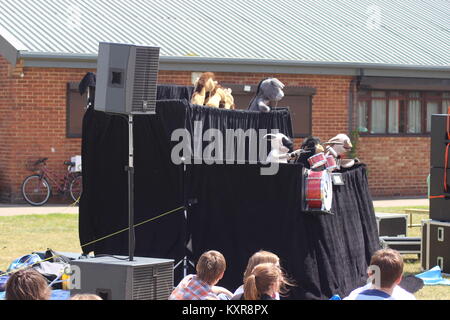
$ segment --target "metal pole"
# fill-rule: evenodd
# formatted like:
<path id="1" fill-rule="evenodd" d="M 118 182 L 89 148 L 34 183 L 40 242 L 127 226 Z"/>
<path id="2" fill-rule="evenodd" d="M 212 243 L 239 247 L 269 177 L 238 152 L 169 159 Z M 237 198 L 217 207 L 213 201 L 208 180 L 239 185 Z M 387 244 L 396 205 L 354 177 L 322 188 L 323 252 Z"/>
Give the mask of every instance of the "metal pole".
<path id="1" fill-rule="evenodd" d="M 188 258 L 185 256 L 183 259 L 183 277 L 184 279 L 187 275 L 188 271 Z"/>
<path id="2" fill-rule="evenodd" d="M 129 261 L 133 261 L 134 257 L 135 243 L 134 216 L 134 165 L 133 130 L 133 116 L 131 113 L 129 116 L 129 162 L 127 170 L 128 172 L 128 193 L 129 225 Z"/>

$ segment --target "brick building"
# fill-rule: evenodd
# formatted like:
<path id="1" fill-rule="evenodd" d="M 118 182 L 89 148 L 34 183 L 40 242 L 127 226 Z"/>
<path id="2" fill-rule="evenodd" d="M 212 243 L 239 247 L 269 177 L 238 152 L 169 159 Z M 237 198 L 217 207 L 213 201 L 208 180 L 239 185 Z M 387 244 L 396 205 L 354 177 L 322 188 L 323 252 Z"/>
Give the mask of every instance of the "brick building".
<path id="1" fill-rule="evenodd" d="M 0 202 L 21 202 L 20 187 L 23 178 L 30 173 L 25 168 L 28 161 L 47 156 L 51 167 L 63 172 L 63 161 L 80 152 L 81 121 L 84 110 L 84 98 L 77 93 L 77 84 L 88 71 L 95 72 L 98 42 L 103 41 L 157 45 L 161 47 L 159 83 L 190 85 L 200 72 L 213 71 L 222 84 L 232 87 L 239 108 L 245 108 L 258 82 L 265 77 L 276 77 L 286 84 L 286 97 L 281 104 L 290 106 L 294 121 L 294 134 L 298 141 L 311 134 L 326 140 L 341 132 L 349 133 L 358 131 L 357 156 L 369 166 L 369 183 L 373 196 L 424 196 L 427 190 L 426 178 L 429 172 L 430 114 L 444 112 L 450 103 L 450 58 L 449 3 L 443 0 L 411 1 L 360 1 L 287 1 L 282 8 L 274 2 L 258 2 L 258 9 L 250 2 L 229 1 L 225 4 L 208 3 L 206 12 L 222 12 L 228 18 L 220 19 L 221 33 L 217 37 L 217 19 L 204 16 L 201 25 L 189 17 L 197 15 L 196 7 L 206 5 L 198 0 L 184 1 L 176 5 L 171 2 L 147 1 L 142 3 L 96 0 L 76 5 L 67 0 L 56 1 L 4 0 L 0 3 Z"/>

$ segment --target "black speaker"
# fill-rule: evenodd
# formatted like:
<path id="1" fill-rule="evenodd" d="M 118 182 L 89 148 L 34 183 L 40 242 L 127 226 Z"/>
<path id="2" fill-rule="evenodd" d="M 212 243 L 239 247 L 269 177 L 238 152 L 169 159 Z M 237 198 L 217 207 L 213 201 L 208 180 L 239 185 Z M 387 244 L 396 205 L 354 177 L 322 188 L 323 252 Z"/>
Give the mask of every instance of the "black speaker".
<path id="1" fill-rule="evenodd" d="M 159 59 L 160 47 L 153 47 L 111 43 L 100 43 L 97 66 L 97 73 L 95 99 L 95 109 L 103 112 L 122 114 L 156 114 L 157 83 L 159 64 Z"/>
<path id="2" fill-rule="evenodd" d="M 431 168 L 430 187 L 430 219 L 440 221 L 450 222 L 450 169 L 447 169 L 447 176 L 446 183 L 448 186 L 448 191 L 446 194 L 444 187 L 444 176 L 445 168 Z"/>
<path id="3" fill-rule="evenodd" d="M 431 163 L 431 167 L 444 168 L 445 166 L 445 153 L 447 142 L 450 142 L 447 139 L 447 123 L 448 115 L 444 114 L 436 114 L 432 115 L 431 124 L 431 153 L 430 157 Z M 448 161 L 447 165 L 450 169 L 450 161 Z M 449 150 L 449 156 L 450 154 L 450 148 Z"/>

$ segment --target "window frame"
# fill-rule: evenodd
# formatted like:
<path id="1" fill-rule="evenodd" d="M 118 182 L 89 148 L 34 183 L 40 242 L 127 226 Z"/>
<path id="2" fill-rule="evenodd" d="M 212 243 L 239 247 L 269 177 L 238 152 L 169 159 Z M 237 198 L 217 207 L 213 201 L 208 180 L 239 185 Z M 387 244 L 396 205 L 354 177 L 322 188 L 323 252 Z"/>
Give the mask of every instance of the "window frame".
<path id="1" fill-rule="evenodd" d="M 439 113 L 446 113 L 445 107 L 443 106 L 443 102 L 449 100 L 443 96 L 445 93 L 450 91 L 432 90 L 425 90 L 381 89 L 370 89 L 362 88 L 356 92 L 357 99 L 356 100 L 356 119 L 359 118 L 360 107 L 359 102 L 366 102 L 367 108 L 366 123 L 367 121 L 367 132 L 359 131 L 359 135 L 366 137 L 426 137 L 430 136 L 431 132 L 427 132 L 427 107 L 428 102 L 437 102 L 439 106 Z M 384 133 L 371 133 L 372 125 L 372 100 L 385 100 L 385 114 L 386 128 Z M 418 99 L 420 102 L 420 117 L 421 133 L 408 133 L 407 130 L 409 116 L 408 107 L 408 101 L 413 101 Z M 399 100 L 398 117 L 399 124 L 398 122 L 399 133 L 389 133 L 389 119 L 390 115 L 389 110 L 389 101 L 393 100 Z M 381 98 L 376 98 L 372 97 L 372 92 L 377 91 L 386 92 L 385 97 Z M 408 95 L 413 92 L 419 92 L 419 98 L 412 98 Z M 394 92 L 399 93 L 399 97 L 391 96 Z M 360 94 L 361 90 L 365 92 L 365 94 Z M 357 130 L 359 127 L 359 123 L 357 123 Z"/>

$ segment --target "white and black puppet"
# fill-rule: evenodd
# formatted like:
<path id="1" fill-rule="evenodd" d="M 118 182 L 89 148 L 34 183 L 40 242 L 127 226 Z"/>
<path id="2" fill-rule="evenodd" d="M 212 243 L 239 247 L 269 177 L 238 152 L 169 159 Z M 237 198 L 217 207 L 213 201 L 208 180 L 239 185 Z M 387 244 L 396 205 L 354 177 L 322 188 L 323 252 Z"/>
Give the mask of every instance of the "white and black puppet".
<path id="1" fill-rule="evenodd" d="M 274 134 L 268 134 L 264 136 L 264 139 L 270 139 L 271 143 L 271 150 L 267 158 L 266 162 L 273 163 L 287 163 L 293 157 L 293 153 L 292 155 L 294 145 L 291 139 L 290 139 L 285 135 L 281 133 Z"/>
<path id="2" fill-rule="evenodd" d="M 251 101 L 249 105 L 248 110 L 252 111 L 269 112 L 271 111 L 270 103 L 277 103 L 284 98 L 284 94 L 283 90 L 285 86 L 282 82 L 275 78 L 267 78 L 259 83 L 255 97 Z"/>
<path id="3" fill-rule="evenodd" d="M 357 158 L 353 159 L 349 159 L 345 158 L 347 152 L 351 151 L 352 147 L 353 147 L 350 138 L 345 134 L 338 134 L 327 142 L 324 143 L 326 152 L 334 155 L 337 161 L 338 168 L 350 168 L 360 161 Z"/>

